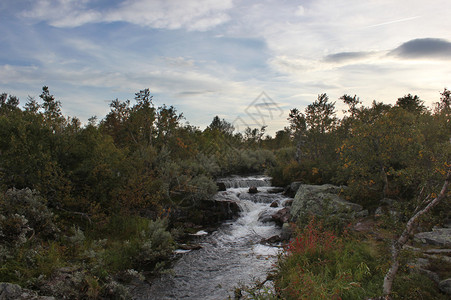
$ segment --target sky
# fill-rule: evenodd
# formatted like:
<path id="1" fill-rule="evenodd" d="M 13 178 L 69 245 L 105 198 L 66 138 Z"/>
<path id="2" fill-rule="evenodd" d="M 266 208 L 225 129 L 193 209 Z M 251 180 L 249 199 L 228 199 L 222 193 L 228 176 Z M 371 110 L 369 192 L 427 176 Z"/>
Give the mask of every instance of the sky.
<path id="1" fill-rule="evenodd" d="M 374 100 L 393 105 L 398 98 L 408 94 L 418 95 L 430 107 L 439 100 L 441 91 L 451 86 L 451 7 L 448 0 L 366 0 L 306 0 L 246 0 L 1 0 L 0 8 L 0 92 L 18 96 L 24 105 L 28 96 L 38 98 L 44 85 L 61 103 L 65 115 L 78 117 L 82 122 L 95 115 L 101 120 L 108 113 L 110 100 L 133 100 L 136 92 L 149 87 L 156 107 L 163 104 L 172 105 L 193 125 L 205 128 L 216 115 L 234 124 L 236 128 L 268 126 L 267 131 L 272 134 L 286 126 L 289 110 L 296 107 L 302 111 L 322 93 L 327 93 L 340 112 L 344 107 L 338 98 L 345 94 L 358 95 L 366 106 Z"/>

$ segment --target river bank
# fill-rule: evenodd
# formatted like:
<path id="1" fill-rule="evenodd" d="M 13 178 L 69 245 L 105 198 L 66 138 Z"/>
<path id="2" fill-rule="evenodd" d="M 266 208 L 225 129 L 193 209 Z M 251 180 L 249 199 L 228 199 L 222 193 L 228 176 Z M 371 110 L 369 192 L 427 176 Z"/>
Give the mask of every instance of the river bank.
<path id="1" fill-rule="evenodd" d="M 280 250 L 280 244 L 265 244 L 261 242 L 281 234 L 281 227 L 272 222 L 264 222 L 263 217 L 268 214 L 274 213 L 281 209 L 286 201 L 290 199 L 280 193 L 274 193 L 273 189 L 270 184 L 270 178 L 263 176 L 253 176 L 243 177 L 236 176 L 220 180 L 225 186 L 227 190 L 218 192 L 214 197 L 214 201 L 232 201 L 238 204 L 241 210 L 237 218 L 225 222 L 213 232 L 200 231 L 193 235 L 193 242 L 201 247 L 196 250 L 188 250 L 178 249 L 179 257 L 173 267 L 172 272 L 152 281 L 150 285 L 135 288 L 133 292 L 133 299 L 226 299 L 234 296 L 234 291 L 238 286 L 251 284 L 256 280 L 264 280 L 277 258 L 277 254 Z M 258 188 L 256 193 L 249 193 L 249 188 Z M 278 203 L 278 207 L 274 207 L 274 203 Z"/>

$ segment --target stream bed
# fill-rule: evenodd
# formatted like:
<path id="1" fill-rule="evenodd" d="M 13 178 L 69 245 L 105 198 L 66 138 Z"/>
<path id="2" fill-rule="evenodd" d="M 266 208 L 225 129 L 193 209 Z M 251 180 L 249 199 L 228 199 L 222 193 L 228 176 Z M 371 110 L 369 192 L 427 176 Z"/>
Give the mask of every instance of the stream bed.
<path id="1" fill-rule="evenodd" d="M 254 176 L 250 177 L 233 177 L 222 179 L 227 189 L 215 195 L 216 200 L 229 200 L 236 201 L 241 208 L 241 212 L 238 218 L 224 223 L 215 231 L 210 234 L 202 231 L 198 232 L 195 243 L 202 245 L 201 249 L 187 252 L 178 250 L 181 256 L 174 265 L 172 274 L 166 274 L 155 280 L 146 295 L 134 299 L 213 299 L 217 300 L 233 298 L 235 288 L 243 284 L 251 284 L 256 280 L 265 280 L 267 274 L 275 262 L 280 248 L 261 244 L 261 240 L 280 234 L 281 229 L 272 222 L 263 223 L 259 219 L 277 211 L 288 198 L 279 193 L 273 193 L 270 183 L 270 178 L 262 176 Z M 249 193 L 249 187 L 257 187 L 258 193 L 253 194 Z M 276 208 L 269 207 L 275 200 L 280 206 Z"/>

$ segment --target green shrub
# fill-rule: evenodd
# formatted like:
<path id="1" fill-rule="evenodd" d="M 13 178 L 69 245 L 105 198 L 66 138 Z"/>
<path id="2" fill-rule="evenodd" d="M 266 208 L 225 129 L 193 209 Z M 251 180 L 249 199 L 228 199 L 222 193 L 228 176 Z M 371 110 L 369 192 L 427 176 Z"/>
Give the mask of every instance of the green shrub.
<path id="1" fill-rule="evenodd" d="M 323 228 L 321 224 L 312 219 L 303 230 L 299 231 L 279 258 L 277 268 L 278 272 L 276 276 L 276 292 L 284 299 L 359 299 L 366 297 L 378 295 L 382 285 L 374 286 L 368 284 L 373 281 L 382 282 L 383 275 L 377 271 L 377 260 L 372 256 L 369 248 L 366 244 L 344 236 L 337 236 L 335 232 Z"/>
<path id="2" fill-rule="evenodd" d="M 113 228 L 116 228 L 116 233 L 117 237 L 106 242 L 105 250 L 102 255 L 102 259 L 104 266 L 108 272 L 116 272 L 127 269 L 135 268 L 155 272 L 161 271 L 168 262 L 174 248 L 174 243 L 171 234 L 166 229 L 167 225 L 164 220 L 160 220 L 152 221 L 144 218 L 131 216 L 126 219 L 117 219 L 113 223 Z M 102 272 L 101 268 L 98 272 Z"/>
<path id="3" fill-rule="evenodd" d="M 48 208 L 44 199 L 38 195 L 38 193 L 27 188 L 22 190 L 14 189 L 8 190 L 0 199 L 0 236 L 4 236 L 7 242 L 12 243 L 16 240 L 18 242 L 24 242 L 25 236 L 30 235 L 35 235 L 44 238 L 53 238 L 59 231 L 54 222 L 54 215 Z"/>

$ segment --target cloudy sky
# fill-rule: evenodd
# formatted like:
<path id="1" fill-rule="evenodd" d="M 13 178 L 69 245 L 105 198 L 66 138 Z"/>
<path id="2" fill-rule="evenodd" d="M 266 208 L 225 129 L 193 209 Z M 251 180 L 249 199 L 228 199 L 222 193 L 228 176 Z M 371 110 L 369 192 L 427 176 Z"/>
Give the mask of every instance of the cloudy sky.
<path id="1" fill-rule="evenodd" d="M 237 125 L 247 124 L 251 126 L 268 125 L 270 133 L 287 125 L 286 118 L 290 108 L 296 107 L 302 110 L 321 93 L 326 93 L 341 108 L 338 98 L 344 94 L 356 94 L 368 105 L 374 100 L 390 103 L 409 93 L 418 95 L 430 106 L 439 99 L 439 92 L 451 86 L 451 22 L 449 0 L 383 0 L 333 0 L 270 0 L 266 1 L 234 0 L 1 0 L 0 5 L 0 91 L 19 96 L 23 105 L 28 95 L 37 97 L 45 84 L 62 103 L 64 114 L 78 117 L 83 121 L 95 115 L 102 119 L 109 110 L 108 103 L 114 99 L 133 99 L 135 91 L 150 88 L 156 105 L 174 105 L 191 124 L 204 128 L 216 114 Z"/>

